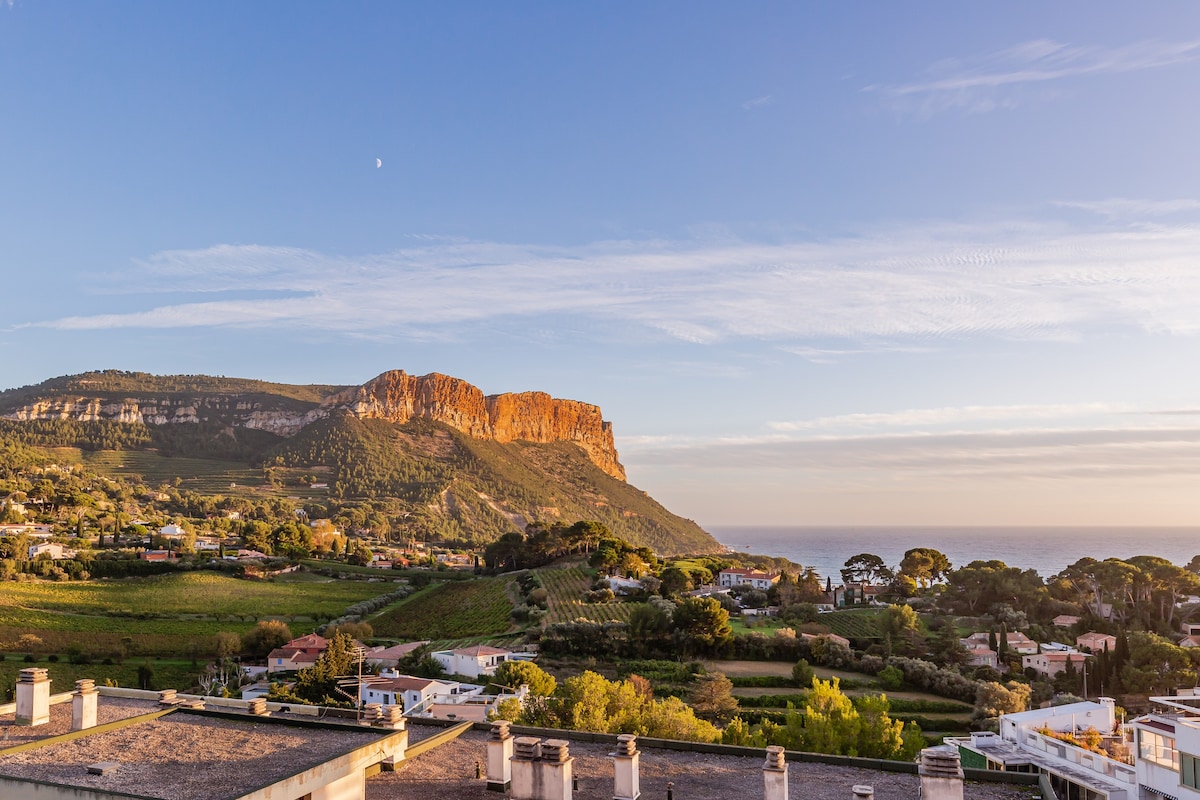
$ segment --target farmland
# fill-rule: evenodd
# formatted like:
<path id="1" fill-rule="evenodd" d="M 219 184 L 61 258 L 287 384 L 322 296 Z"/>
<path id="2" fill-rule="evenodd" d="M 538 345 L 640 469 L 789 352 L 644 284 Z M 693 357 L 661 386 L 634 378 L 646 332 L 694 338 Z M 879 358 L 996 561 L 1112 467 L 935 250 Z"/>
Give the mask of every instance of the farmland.
<path id="1" fill-rule="evenodd" d="M 533 570 L 549 593 L 549 606 L 546 621 L 550 623 L 568 622 L 580 618 L 601 621 L 613 620 L 627 622 L 636 604 L 619 602 L 599 604 L 585 602 L 583 598 L 594 579 L 592 572 L 581 566 L 545 568 Z"/>
<path id="2" fill-rule="evenodd" d="M 821 614 L 819 618 L 819 622 L 829 627 L 832 632 L 851 640 L 862 639 L 876 639 L 881 637 L 878 623 L 879 609 L 853 609 Z"/>
<path id="3" fill-rule="evenodd" d="M 247 581 L 209 572 L 191 572 L 116 581 L 56 582 L 7 582 L 0 598 L 0 651 L 64 652 L 73 645 L 97 656 L 138 653 L 164 655 L 209 652 L 215 635 L 223 631 L 241 633 L 252 627 L 258 619 L 279 618 L 303 628 L 313 628 L 318 622 L 339 616 L 347 606 L 391 590 L 393 585 L 355 581 L 300 582 L 267 582 Z M 32 634 L 42 641 L 40 646 L 17 646 L 22 634 Z"/>
<path id="4" fill-rule="evenodd" d="M 507 594 L 507 578 L 484 578 L 475 580 L 433 584 L 385 610 L 369 620 L 377 636 L 407 640 L 431 639 L 436 640 L 495 635 L 508 632 L 513 628 L 510 617 L 513 607 Z"/>

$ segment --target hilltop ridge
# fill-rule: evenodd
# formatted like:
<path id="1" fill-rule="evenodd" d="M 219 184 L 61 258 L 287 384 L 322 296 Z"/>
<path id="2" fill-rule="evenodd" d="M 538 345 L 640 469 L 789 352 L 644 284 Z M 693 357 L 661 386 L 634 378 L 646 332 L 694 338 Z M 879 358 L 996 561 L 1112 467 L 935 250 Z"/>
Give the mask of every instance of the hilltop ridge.
<path id="1" fill-rule="evenodd" d="M 716 550 L 720 545 L 692 521 L 676 516 L 628 482 L 615 445 L 613 426 L 596 405 L 535 391 L 487 395 L 465 380 L 438 373 L 416 376 L 394 369 L 356 386 L 280 384 L 239 378 L 101 371 L 51 379 L 36 385 L 0 392 L 0 436 L 27 446 L 55 449 L 55 459 L 71 448 L 78 460 L 123 474 L 170 481 L 206 494 L 297 497 L 323 506 L 319 513 L 332 516 L 339 509 L 370 507 L 396 528 L 418 528 L 430 536 L 485 542 L 531 523 L 596 519 L 627 540 L 668 553 Z M 119 451 L 140 451 L 139 458 L 99 457 Z"/>

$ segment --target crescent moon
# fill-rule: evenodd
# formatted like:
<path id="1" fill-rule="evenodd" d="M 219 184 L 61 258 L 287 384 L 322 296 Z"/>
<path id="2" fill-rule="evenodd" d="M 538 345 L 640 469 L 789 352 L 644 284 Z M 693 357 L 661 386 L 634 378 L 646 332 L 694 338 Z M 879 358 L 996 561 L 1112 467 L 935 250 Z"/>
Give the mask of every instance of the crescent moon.
<path id="1" fill-rule="evenodd" d="M 377 168 L 381 168 L 382 164 L 382 160 L 378 157 L 376 160 L 376 166 Z"/>

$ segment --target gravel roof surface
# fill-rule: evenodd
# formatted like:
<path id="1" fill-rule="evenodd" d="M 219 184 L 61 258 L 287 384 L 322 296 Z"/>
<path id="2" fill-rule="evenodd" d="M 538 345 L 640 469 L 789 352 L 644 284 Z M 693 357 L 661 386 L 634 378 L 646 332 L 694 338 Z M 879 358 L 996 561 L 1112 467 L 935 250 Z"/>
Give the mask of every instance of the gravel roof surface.
<path id="1" fill-rule="evenodd" d="M 177 800 L 219 800 L 236 797 L 256 788 L 290 776 L 392 732 L 375 730 L 311 728 L 204 716 L 177 712 L 159 719 L 0 757 L 0 775 Z M 86 766 L 105 761 L 119 762 L 118 771 L 107 776 L 87 775 Z"/>
<path id="2" fill-rule="evenodd" d="M 666 798 L 667 781 L 673 782 L 676 800 L 724 800 L 735 797 L 762 797 L 762 758 L 647 749 L 640 751 L 640 784 L 643 798 Z M 397 764 L 396 773 L 383 772 L 367 781 L 366 800 L 426 800 L 431 797 L 475 798 L 493 800 L 500 795 L 486 790 L 485 781 L 475 778 L 476 762 L 481 763 L 486 774 L 486 732 L 472 731 L 415 759 Z M 808 763 L 789 763 L 789 797 L 798 800 L 851 800 L 853 784 L 873 785 L 876 800 L 913 800 L 918 797 L 919 778 L 914 775 Z M 574 773 L 579 779 L 579 788 L 574 794 L 575 800 L 611 800 L 613 793 L 612 745 L 571 742 L 570 751 L 575 758 Z M 985 783 L 966 783 L 964 800 L 1027 800 L 1040 796 L 1035 787 Z"/>
<path id="3" fill-rule="evenodd" d="M 15 713 L 0 716 L 0 750 L 28 742 L 63 734 L 70 731 L 72 718 L 72 706 L 71 701 L 50 705 L 50 721 L 44 725 L 34 726 L 15 725 Z M 108 697 L 100 697 L 97 706 L 97 724 L 101 725 L 118 720 L 153 712 L 163 708 L 155 701 Z"/>

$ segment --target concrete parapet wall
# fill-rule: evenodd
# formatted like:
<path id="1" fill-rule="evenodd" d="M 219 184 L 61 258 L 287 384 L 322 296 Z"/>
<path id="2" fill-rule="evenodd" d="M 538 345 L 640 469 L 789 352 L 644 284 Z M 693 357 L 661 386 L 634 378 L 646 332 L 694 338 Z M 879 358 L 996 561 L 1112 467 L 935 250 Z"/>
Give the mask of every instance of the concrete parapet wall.
<path id="1" fill-rule="evenodd" d="M 788 762 L 807 762 L 918 775 L 918 764 L 910 762 L 873 759 L 794 751 L 785 751 Z M 711 743 L 640 737 L 636 741 L 641 751 L 656 749 L 758 758 L 765 758 L 766 749 Z M 510 729 L 513 735 L 546 738 L 565 738 L 573 741 L 617 744 L 617 734 L 541 728 L 513 725 Z M 1037 776 L 1032 774 L 980 769 L 963 769 L 965 780 L 1023 785 L 1038 785 Z M 442 727 L 449 727 L 442 720 L 409 719 L 412 724 L 435 724 Z M 491 723 L 475 723 L 474 730 L 490 731 Z"/>

